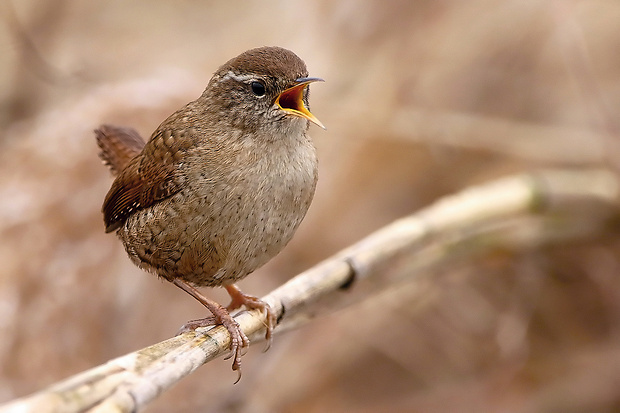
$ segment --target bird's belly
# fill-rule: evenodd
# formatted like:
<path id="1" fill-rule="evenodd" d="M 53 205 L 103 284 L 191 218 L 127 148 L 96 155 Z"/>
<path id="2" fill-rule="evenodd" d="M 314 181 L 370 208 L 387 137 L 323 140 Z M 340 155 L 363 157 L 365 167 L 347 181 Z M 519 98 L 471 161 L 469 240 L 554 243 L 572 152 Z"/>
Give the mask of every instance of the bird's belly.
<path id="1" fill-rule="evenodd" d="M 289 242 L 308 209 L 314 190 L 314 181 L 310 178 L 288 185 L 256 186 L 255 190 L 249 192 L 247 187 L 237 189 L 228 183 L 207 182 L 196 179 L 189 181 L 194 183 L 172 197 L 147 209 L 139 211 L 129 217 L 118 233 L 129 255 L 136 264 L 169 280 L 179 278 L 200 286 L 216 286 L 237 281 L 264 264 L 273 257 Z M 219 198 L 213 194 L 227 194 Z"/>

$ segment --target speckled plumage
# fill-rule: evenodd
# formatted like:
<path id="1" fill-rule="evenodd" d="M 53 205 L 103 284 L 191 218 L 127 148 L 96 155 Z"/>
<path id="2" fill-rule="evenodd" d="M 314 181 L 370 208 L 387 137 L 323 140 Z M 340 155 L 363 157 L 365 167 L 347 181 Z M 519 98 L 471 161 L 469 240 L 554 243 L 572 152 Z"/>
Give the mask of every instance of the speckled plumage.
<path id="1" fill-rule="evenodd" d="M 311 202 L 317 180 L 315 151 L 309 139 L 303 133 L 293 137 L 288 136 L 280 140 L 248 139 L 236 140 L 225 137 L 208 145 L 188 149 L 176 170 L 175 181 L 181 189 L 173 195 L 147 208 L 136 211 L 129 216 L 117 232 L 133 261 L 142 267 L 148 269 L 169 280 L 178 277 L 200 286 L 216 286 L 237 281 L 265 263 L 279 252 L 291 238 L 304 216 Z M 302 119 L 294 120 L 305 124 Z"/>
<path id="2" fill-rule="evenodd" d="M 290 51 L 277 48 L 262 48 L 247 52 L 225 64 L 216 72 L 202 96 L 170 116 L 159 126 L 138 156 L 130 161 L 118 176 L 106 198 L 103 209 L 108 230 L 116 230 L 130 257 L 136 264 L 169 280 L 180 278 L 199 286 L 216 286 L 241 279 L 276 255 L 289 241 L 306 213 L 314 193 L 317 177 L 317 161 L 314 148 L 307 135 L 308 119 L 281 114 L 269 100 L 307 74 L 304 63 Z M 262 78 L 272 93 L 258 100 L 247 88 L 247 81 Z M 234 79 L 243 75 L 246 82 Z"/>
<path id="3" fill-rule="evenodd" d="M 105 125 L 96 131 L 101 157 L 116 176 L 102 207 L 107 232 L 116 231 L 132 261 L 142 268 L 154 272 L 190 294 L 210 310 L 214 316 L 188 322 L 181 331 L 222 323 L 230 333 L 234 370 L 240 371 L 241 348 L 250 342 L 228 311 L 241 307 L 264 310 L 267 340 L 276 324 L 276 316 L 268 305 L 255 297 L 244 294 L 233 284 L 267 262 L 288 243 L 308 210 L 317 183 L 317 160 L 315 150 L 307 134 L 309 122 L 323 126 L 308 110 L 308 84 L 321 79 L 307 77 L 306 65 L 294 53 L 276 46 L 248 50 L 219 68 L 200 97 L 173 114 L 161 124 L 145 144 L 133 129 Z M 223 286 L 232 297 L 231 304 L 225 307 L 205 297 L 195 286 Z"/>

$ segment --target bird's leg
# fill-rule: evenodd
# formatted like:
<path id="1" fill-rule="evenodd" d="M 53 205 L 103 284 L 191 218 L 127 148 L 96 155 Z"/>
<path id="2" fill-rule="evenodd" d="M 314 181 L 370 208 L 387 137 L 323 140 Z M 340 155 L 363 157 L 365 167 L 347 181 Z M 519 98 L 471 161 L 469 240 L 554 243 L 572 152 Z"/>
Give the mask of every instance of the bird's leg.
<path id="1" fill-rule="evenodd" d="M 272 333 L 277 321 L 276 315 L 269 305 L 257 297 L 245 294 L 234 284 L 229 284 L 224 286 L 231 298 L 231 303 L 225 308 L 229 311 L 231 311 L 244 306 L 249 309 L 258 309 L 264 312 L 266 317 L 266 321 L 265 325 L 266 329 L 266 333 L 265 337 L 267 341 L 267 346 L 265 351 L 270 347 L 272 339 Z"/>
<path id="2" fill-rule="evenodd" d="M 224 326 L 229 332 L 231 339 L 230 349 L 232 353 L 227 358 L 233 357 L 233 363 L 232 367 L 233 371 L 238 371 L 239 375 L 238 382 L 241 376 L 240 364 L 241 356 L 241 350 L 245 347 L 249 346 L 249 340 L 238 324 L 230 314 L 227 309 L 216 302 L 207 298 L 194 287 L 181 279 L 175 278 L 172 283 L 192 296 L 207 308 L 214 316 L 190 321 L 182 326 L 178 334 L 194 330 L 199 327 L 205 327 L 220 324 Z"/>

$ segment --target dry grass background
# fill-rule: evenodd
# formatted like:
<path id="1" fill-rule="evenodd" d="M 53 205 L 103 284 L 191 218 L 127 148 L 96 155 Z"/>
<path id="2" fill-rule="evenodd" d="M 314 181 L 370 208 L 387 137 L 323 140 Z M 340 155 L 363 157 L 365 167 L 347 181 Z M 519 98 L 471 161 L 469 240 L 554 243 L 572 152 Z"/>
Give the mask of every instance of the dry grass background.
<path id="1" fill-rule="evenodd" d="M 321 161 L 319 186 L 313 206 L 293 242 L 277 258 L 240 284 L 245 291 L 261 296 L 300 271 L 397 218 L 459 189 L 505 174 L 548 166 L 576 166 L 615 163 L 620 91 L 620 3 L 609 0 L 332 1 L 216 2 L 22 0 L 0 5 L 0 309 L 0 402 L 22 396 L 107 360 L 171 336 L 181 324 L 204 313 L 200 305 L 179 290 L 132 266 L 117 238 L 103 233 L 100 204 L 112 180 L 97 158 L 92 129 L 103 122 L 134 126 L 147 137 L 169 113 L 200 94 L 214 70 L 224 61 L 253 46 L 278 45 L 292 49 L 306 61 L 311 74 L 328 80 L 312 87 L 312 108 L 329 130 L 311 129 Z M 269 353 L 253 347 L 244 359 L 244 377 L 237 386 L 228 362 L 218 361 L 200 369 L 153 403 L 148 412 L 228 411 L 261 412 L 620 412 L 620 238 L 613 232 L 599 238 L 512 254 L 499 251 L 475 262 L 461 264 L 421 286 L 402 285 L 277 338 Z M 225 294 L 210 290 L 208 295 L 224 301 Z M 379 326 L 387 326 L 388 334 L 373 335 Z"/>

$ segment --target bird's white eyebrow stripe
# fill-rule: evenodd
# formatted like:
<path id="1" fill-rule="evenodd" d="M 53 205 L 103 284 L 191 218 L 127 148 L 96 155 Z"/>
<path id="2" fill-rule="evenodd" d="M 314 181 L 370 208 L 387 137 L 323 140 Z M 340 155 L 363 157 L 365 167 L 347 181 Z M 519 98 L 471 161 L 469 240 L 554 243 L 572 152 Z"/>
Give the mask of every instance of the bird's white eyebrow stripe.
<path id="1" fill-rule="evenodd" d="M 255 80 L 258 76 L 251 74 L 244 74 L 238 75 L 231 71 L 229 71 L 220 79 L 223 81 L 230 79 L 232 79 L 239 82 L 246 82 L 251 80 Z"/>

